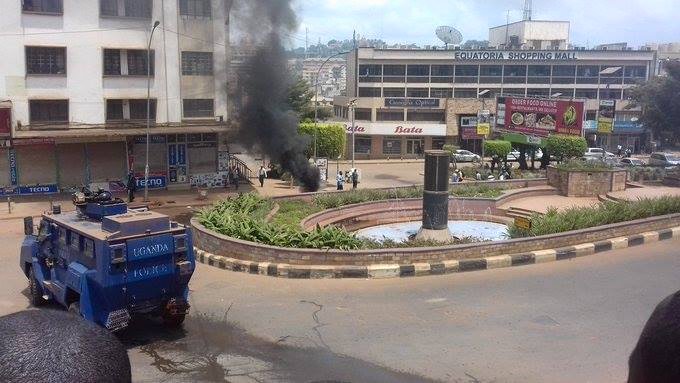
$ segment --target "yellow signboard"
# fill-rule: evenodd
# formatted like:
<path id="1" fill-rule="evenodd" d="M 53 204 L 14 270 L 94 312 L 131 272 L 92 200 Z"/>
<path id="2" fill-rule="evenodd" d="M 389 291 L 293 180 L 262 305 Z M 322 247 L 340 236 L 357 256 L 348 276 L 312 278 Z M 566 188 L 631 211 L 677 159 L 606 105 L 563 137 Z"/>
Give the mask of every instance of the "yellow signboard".
<path id="1" fill-rule="evenodd" d="M 528 230 L 530 230 L 532 225 L 531 226 L 531 221 L 529 218 L 521 217 L 515 217 L 514 222 L 515 226 L 521 229 Z"/>
<path id="2" fill-rule="evenodd" d="M 489 110 L 480 110 L 478 114 L 477 123 L 477 134 L 480 135 L 486 136 L 490 134 L 491 124 L 491 116 Z"/>
<path id="3" fill-rule="evenodd" d="M 600 100 L 598 111 L 597 120 L 597 129 L 598 133 L 610 134 L 613 132 L 615 111 L 616 105 L 616 100 Z"/>

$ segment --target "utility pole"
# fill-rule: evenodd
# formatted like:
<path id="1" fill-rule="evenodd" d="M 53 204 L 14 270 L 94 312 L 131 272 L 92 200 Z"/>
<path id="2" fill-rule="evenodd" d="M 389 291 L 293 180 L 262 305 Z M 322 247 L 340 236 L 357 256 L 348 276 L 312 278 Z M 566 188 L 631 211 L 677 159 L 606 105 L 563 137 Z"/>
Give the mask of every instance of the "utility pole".
<path id="1" fill-rule="evenodd" d="M 506 22 L 505 41 L 505 48 L 508 49 L 509 39 L 509 18 L 510 10 L 507 10 L 506 13 Z"/>
<path id="2" fill-rule="evenodd" d="M 154 31 L 158 27 L 160 23 L 159 21 L 155 21 L 152 28 L 149 39 L 147 50 L 147 99 L 146 122 L 146 136 L 145 171 L 144 198 L 144 202 L 148 202 L 148 189 L 149 167 L 149 155 L 150 133 L 150 84 L 151 80 L 150 65 L 151 57 L 150 50 Z"/>

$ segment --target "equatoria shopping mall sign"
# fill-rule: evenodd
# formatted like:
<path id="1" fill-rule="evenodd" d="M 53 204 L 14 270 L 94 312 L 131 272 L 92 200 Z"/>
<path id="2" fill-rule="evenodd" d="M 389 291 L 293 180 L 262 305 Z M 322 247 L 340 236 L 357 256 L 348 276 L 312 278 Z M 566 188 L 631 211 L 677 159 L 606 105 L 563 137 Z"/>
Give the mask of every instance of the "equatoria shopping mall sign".
<path id="1" fill-rule="evenodd" d="M 369 123 L 356 123 L 354 127 L 348 124 L 344 124 L 347 133 L 351 133 L 369 135 L 382 135 L 405 136 L 446 136 L 446 124 L 424 124 L 408 122 L 376 123 L 367 122 Z"/>
<path id="2" fill-rule="evenodd" d="M 530 50 L 524 51 L 500 51 L 486 50 L 484 51 L 455 51 L 454 56 L 455 60 L 466 61 L 506 60 L 515 61 L 574 61 L 578 59 L 576 51 L 534 51 Z"/>

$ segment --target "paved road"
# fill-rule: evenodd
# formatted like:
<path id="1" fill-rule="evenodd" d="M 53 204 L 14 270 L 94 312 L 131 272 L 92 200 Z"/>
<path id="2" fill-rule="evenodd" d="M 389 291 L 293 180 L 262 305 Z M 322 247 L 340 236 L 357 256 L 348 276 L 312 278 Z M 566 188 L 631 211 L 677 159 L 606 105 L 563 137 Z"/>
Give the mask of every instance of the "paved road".
<path id="1" fill-rule="evenodd" d="M 555 263 L 453 275 L 384 280 L 289 280 L 227 272 L 199 264 L 192 285 L 192 314 L 182 331 L 166 331 L 150 320 L 140 321 L 121 338 L 129 347 L 135 381 L 150 382 L 162 381 L 297 382 L 328 381 L 375 382 L 413 382 L 433 380 L 456 382 L 624 382 L 627 358 L 647 317 L 661 299 L 679 288 L 680 259 L 676 241 L 654 244 Z M 21 230 L 19 221 L 0 223 L 0 240 L 5 246 L 0 258 L 0 315 L 26 308 L 25 280 L 15 265 Z"/>

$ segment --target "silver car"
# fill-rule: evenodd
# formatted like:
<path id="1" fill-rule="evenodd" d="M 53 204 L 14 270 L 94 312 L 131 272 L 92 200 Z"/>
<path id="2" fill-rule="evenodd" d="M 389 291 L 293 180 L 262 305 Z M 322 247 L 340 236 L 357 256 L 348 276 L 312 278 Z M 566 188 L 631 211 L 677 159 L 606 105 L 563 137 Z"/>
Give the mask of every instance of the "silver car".
<path id="1" fill-rule="evenodd" d="M 452 159 L 456 162 L 476 162 L 480 161 L 481 157 L 478 155 L 467 150 L 463 150 L 459 149 L 454 151 Z"/>
<path id="2" fill-rule="evenodd" d="M 663 153 L 659 152 L 657 153 L 653 153 L 650 157 L 648 162 L 650 166 L 655 166 L 672 167 L 680 165 L 680 158 L 676 155 L 668 153 Z"/>
<path id="3" fill-rule="evenodd" d="M 645 166 L 645 164 L 642 160 L 635 158 L 624 158 L 619 161 L 619 165 L 621 166 L 628 167 L 634 167 Z"/>

